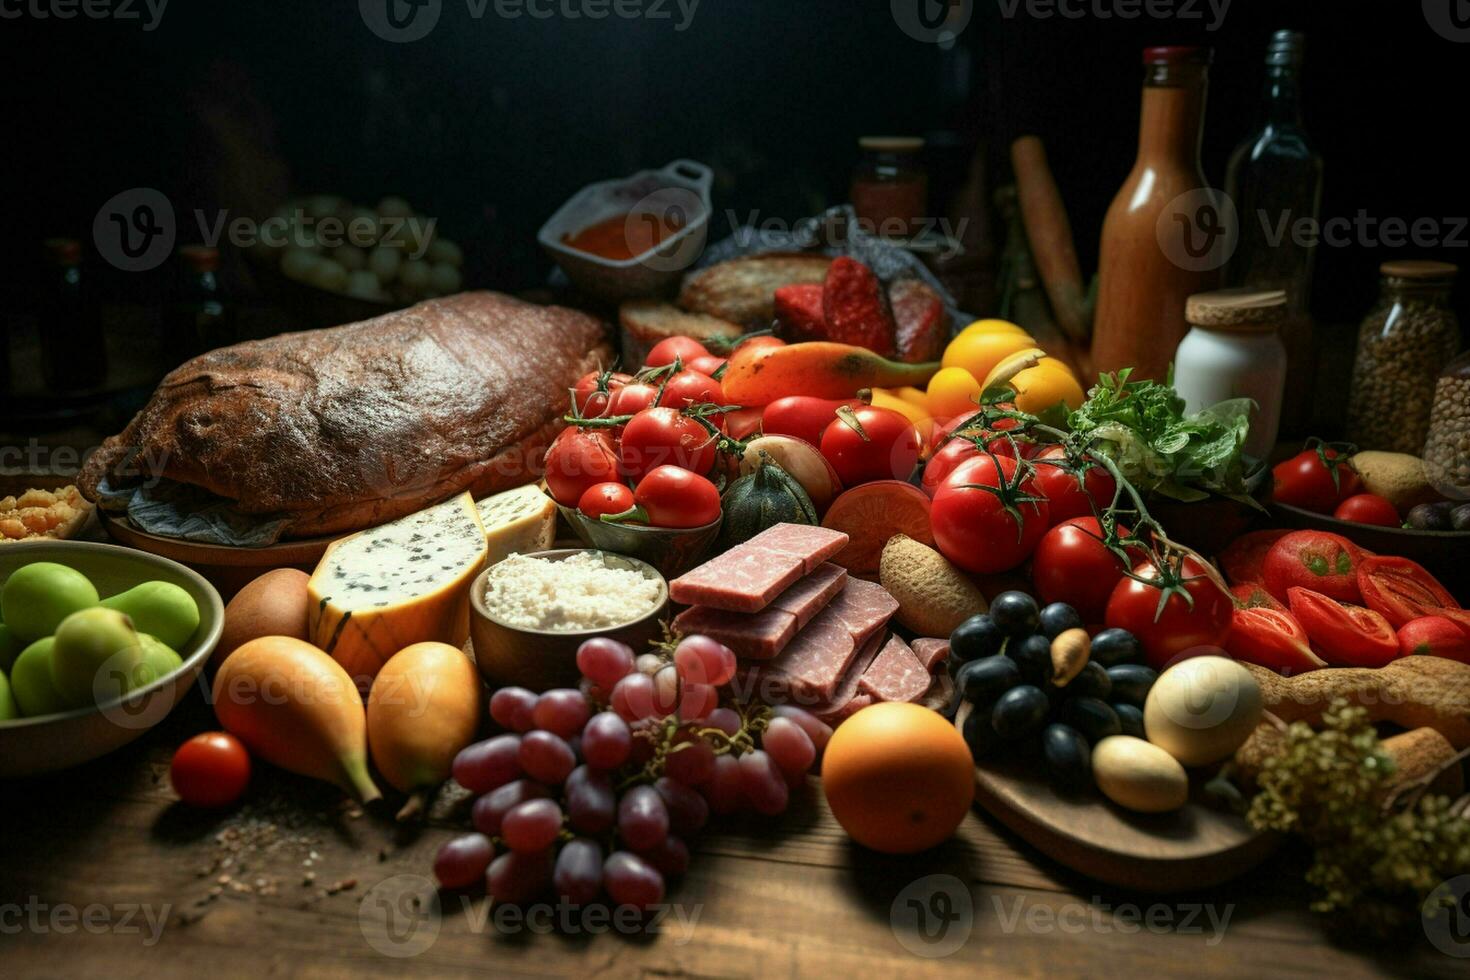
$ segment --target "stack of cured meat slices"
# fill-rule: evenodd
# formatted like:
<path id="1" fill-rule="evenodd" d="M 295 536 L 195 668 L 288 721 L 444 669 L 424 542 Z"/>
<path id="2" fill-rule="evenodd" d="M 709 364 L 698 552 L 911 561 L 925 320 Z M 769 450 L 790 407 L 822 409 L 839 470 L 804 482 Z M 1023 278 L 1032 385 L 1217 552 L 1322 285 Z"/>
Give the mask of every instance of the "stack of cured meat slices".
<path id="1" fill-rule="evenodd" d="M 937 668 L 949 651 L 946 640 L 921 639 L 913 647 L 897 636 L 887 636 L 887 626 L 898 605 L 882 586 L 849 577 L 846 570 L 828 561 L 848 543 L 848 535 L 819 527 L 780 523 L 669 583 L 672 600 L 689 606 L 673 622 L 680 634 L 706 634 L 732 648 L 742 663 L 734 684 L 740 698 L 801 705 L 832 725 L 876 701 L 926 701 Z"/>

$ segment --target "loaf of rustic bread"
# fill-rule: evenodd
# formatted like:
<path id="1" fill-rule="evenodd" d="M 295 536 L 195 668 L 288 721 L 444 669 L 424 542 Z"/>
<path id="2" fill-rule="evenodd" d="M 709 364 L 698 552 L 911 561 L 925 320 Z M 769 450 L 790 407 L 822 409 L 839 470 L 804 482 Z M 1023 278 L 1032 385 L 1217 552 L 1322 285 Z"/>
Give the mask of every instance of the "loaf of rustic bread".
<path id="1" fill-rule="evenodd" d="M 502 294 L 471 292 L 428 301 L 364 322 L 242 343 L 197 356 L 170 373 L 123 432 L 108 439 L 88 460 L 77 482 L 92 500 L 104 475 L 113 488 L 152 477 L 196 485 L 232 501 L 241 514 L 287 518 L 285 536 L 298 538 L 352 531 L 397 518 L 467 489 L 481 495 L 535 480 L 545 447 L 558 431 L 577 377 L 611 359 L 602 322 L 572 309 L 530 304 Z"/>

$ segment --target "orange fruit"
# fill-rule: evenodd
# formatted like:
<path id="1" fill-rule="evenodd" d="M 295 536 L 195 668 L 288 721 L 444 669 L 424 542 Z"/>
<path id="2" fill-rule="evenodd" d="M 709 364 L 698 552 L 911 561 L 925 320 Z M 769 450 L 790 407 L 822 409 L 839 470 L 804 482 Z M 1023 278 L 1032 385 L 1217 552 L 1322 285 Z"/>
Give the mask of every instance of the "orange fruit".
<path id="1" fill-rule="evenodd" d="M 948 839 L 960 825 L 974 800 L 974 764 L 969 750 L 959 732 L 943 716 L 921 705 L 893 702 L 876 704 L 858 711 L 838 727 L 824 751 L 821 779 L 831 811 L 847 833 L 860 844 L 884 853 L 903 854 L 926 850 Z"/>
<path id="2" fill-rule="evenodd" d="M 980 382 L 963 367 L 947 367 L 940 370 L 931 378 L 927 390 L 928 403 L 934 418 L 946 421 L 962 414 L 972 414 L 978 410 L 978 400 L 981 390 Z"/>
<path id="3" fill-rule="evenodd" d="M 975 321 L 963 329 L 958 336 L 963 336 L 978 333 L 1006 333 L 1025 336 L 1029 336 L 1026 330 L 1018 325 L 1009 321 L 994 318 Z"/>

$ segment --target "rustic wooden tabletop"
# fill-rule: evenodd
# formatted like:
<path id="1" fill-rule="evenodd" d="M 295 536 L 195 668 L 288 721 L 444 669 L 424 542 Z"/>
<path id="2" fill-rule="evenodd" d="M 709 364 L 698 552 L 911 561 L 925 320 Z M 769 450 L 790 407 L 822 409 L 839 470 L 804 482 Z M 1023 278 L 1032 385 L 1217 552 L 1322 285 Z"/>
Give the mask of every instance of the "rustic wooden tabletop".
<path id="1" fill-rule="evenodd" d="M 695 842 L 691 872 L 669 890 L 667 911 L 644 923 L 541 907 L 525 918 L 492 908 L 482 895 L 436 894 L 428 875 L 434 850 L 465 820 L 463 801 L 441 798 L 427 826 L 404 832 L 387 815 L 346 805 L 334 789 L 261 766 L 243 807 L 223 814 L 202 813 L 175 803 L 166 777 L 170 751 L 188 735 L 212 726 L 210 711 L 196 691 L 159 727 L 119 753 L 70 771 L 4 784 L 0 823 L 0 974 L 7 976 L 459 975 L 724 977 L 1013 975 L 1088 976 L 1103 974 L 1226 976 L 1465 976 L 1466 960 L 1443 955 L 1422 939 L 1402 948 L 1339 945 L 1307 907 L 1302 855 L 1290 850 L 1232 884 L 1196 894 L 1151 897 L 1097 885 L 1048 861 L 977 810 L 951 842 L 929 853 L 900 859 L 876 855 L 849 842 L 828 811 L 814 779 L 780 820 L 745 818 L 716 825 Z"/>

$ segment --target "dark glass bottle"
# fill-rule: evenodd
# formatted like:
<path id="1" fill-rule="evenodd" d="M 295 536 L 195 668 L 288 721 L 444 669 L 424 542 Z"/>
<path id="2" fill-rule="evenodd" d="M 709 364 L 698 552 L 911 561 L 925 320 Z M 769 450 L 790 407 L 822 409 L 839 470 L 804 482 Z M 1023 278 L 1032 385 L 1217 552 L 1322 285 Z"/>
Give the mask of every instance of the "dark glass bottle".
<path id="1" fill-rule="evenodd" d="M 48 388 L 56 392 L 80 392 L 100 388 L 107 377 L 107 354 L 98 305 L 86 286 L 82 271 L 80 243 L 74 239 L 57 238 L 45 241 L 48 275 L 44 287 L 39 325 L 43 377 Z"/>
<path id="2" fill-rule="evenodd" d="M 171 308 L 167 339 L 169 356 L 178 364 L 202 353 L 235 343 L 236 339 L 232 315 L 221 293 L 218 280 L 219 254 L 217 248 L 201 245 L 186 245 L 179 249 L 180 270 L 175 298 Z"/>
<path id="3" fill-rule="evenodd" d="M 1226 190 L 1236 205 L 1240 229 L 1238 246 L 1225 273 L 1228 285 L 1283 290 L 1287 293 L 1287 314 L 1282 326 L 1282 339 L 1287 351 L 1288 375 L 1281 427 L 1283 435 L 1302 435 L 1310 427 L 1315 361 L 1309 304 L 1315 249 L 1315 237 L 1294 235 L 1294 229 L 1314 227 L 1320 213 L 1324 161 L 1311 144 L 1302 125 L 1301 94 L 1304 36 L 1299 32 L 1284 30 L 1274 33 L 1268 46 L 1265 97 L 1266 116 L 1263 126 L 1235 148 L 1228 164 Z"/>

